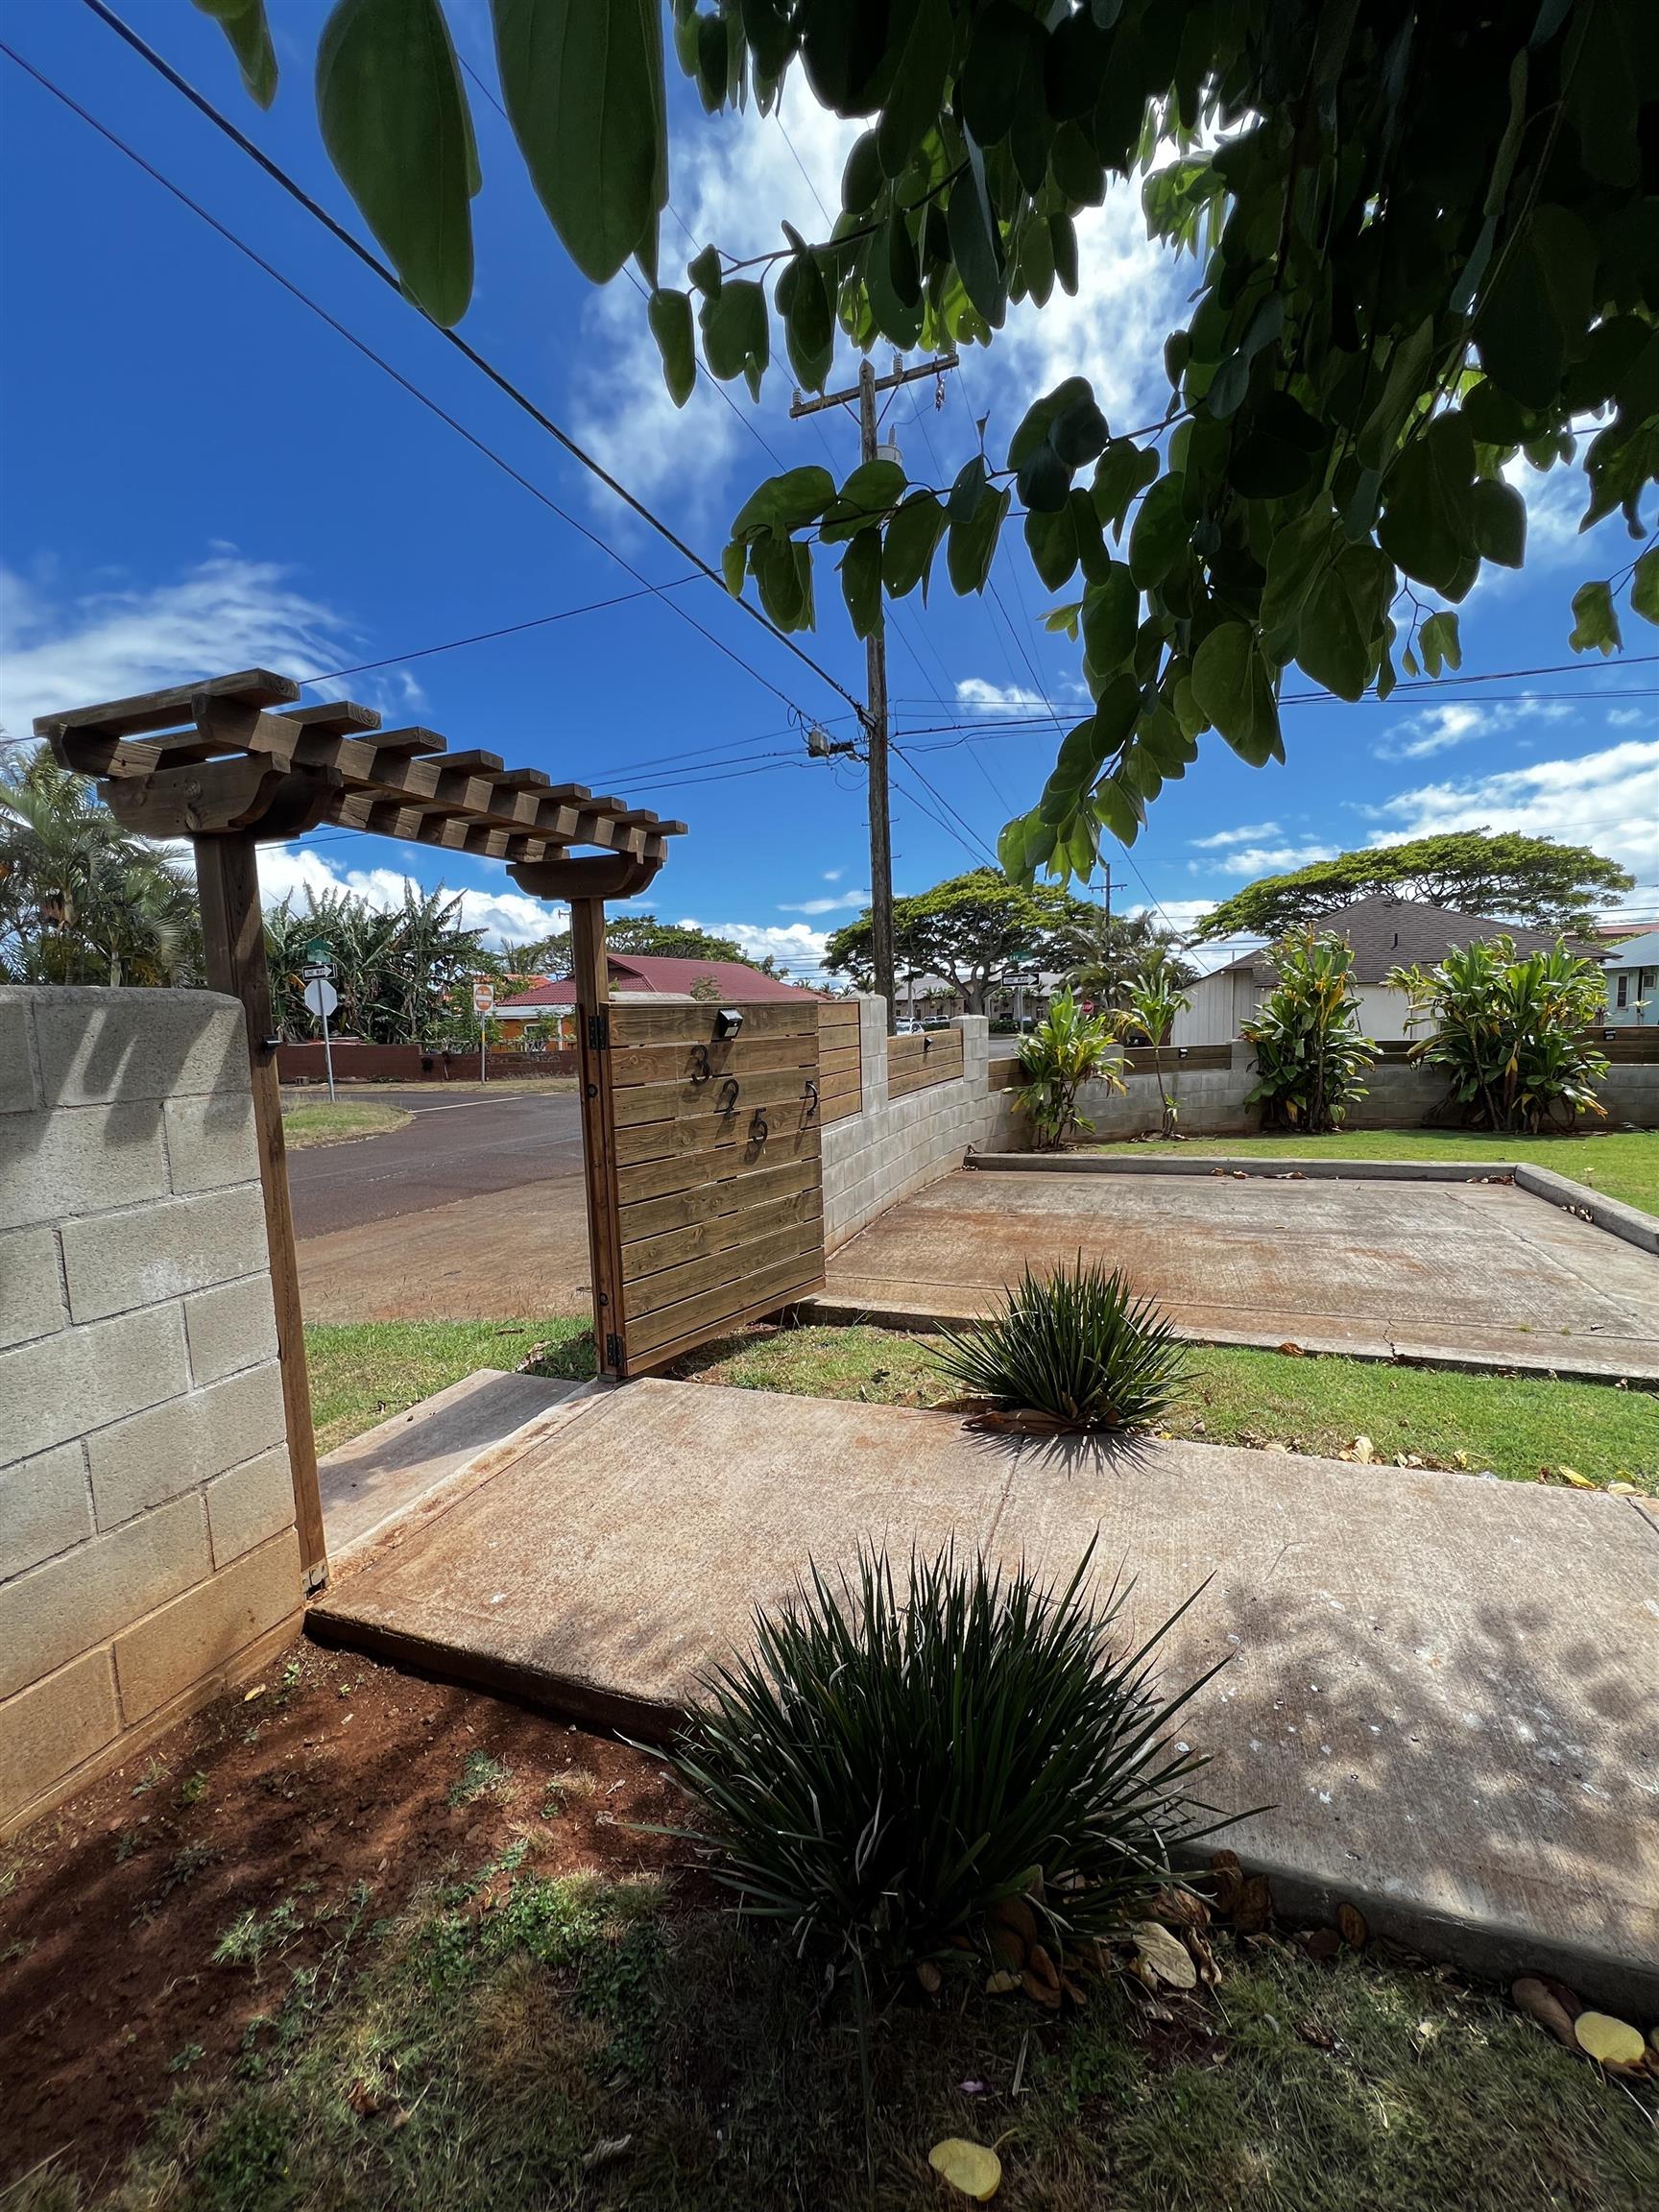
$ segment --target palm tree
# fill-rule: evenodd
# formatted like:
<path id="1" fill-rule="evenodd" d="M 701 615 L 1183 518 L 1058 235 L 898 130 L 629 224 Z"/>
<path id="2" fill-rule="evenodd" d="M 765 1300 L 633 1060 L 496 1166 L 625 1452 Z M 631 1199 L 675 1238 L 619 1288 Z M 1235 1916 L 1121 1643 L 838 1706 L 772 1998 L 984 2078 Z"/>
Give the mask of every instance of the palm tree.
<path id="1" fill-rule="evenodd" d="M 1191 1003 L 1180 987 L 1180 972 L 1174 962 L 1154 955 L 1128 983 L 1124 993 L 1124 1021 L 1125 1043 L 1134 1032 L 1142 1033 L 1152 1049 L 1162 1109 L 1162 1135 L 1166 1139 L 1174 1136 L 1178 1109 L 1166 1089 L 1161 1053 L 1176 1017 Z"/>

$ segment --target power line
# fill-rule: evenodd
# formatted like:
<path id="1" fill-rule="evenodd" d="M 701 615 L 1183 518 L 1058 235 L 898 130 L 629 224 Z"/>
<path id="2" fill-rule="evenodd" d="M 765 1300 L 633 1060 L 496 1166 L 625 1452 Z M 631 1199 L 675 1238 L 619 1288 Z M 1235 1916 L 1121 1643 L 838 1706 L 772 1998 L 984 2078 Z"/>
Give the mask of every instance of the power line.
<path id="1" fill-rule="evenodd" d="M 83 0 L 87 7 L 182 96 L 402 300 L 407 297 L 397 274 L 369 250 L 164 59 L 102 0 Z M 729 599 L 722 575 L 487 358 L 453 329 L 444 328 L 421 311 L 423 321 L 447 344 L 464 356 L 503 394 L 707 578 Z M 245 252 L 257 261 L 258 256 L 125 144 L 9 47 L 0 47 L 97 130 Z M 844 685 L 748 600 L 739 598 L 734 602 L 745 614 L 852 705 L 858 705 Z M 640 573 L 593 533 L 567 516 L 564 517 L 637 578 Z M 321 315 L 325 313 L 262 260 L 259 264 Z M 666 601 L 685 620 L 691 618 L 672 601 Z M 727 647 L 720 648 L 740 664 L 749 666 Z M 399 377 L 408 390 L 418 390 Z M 711 633 L 700 632 L 713 643 Z M 367 354 L 371 350 L 353 339 Z M 343 335 L 351 335 L 336 323 Z M 444 412 L 428 399 L 435 412 Z"/>
<path id="2" fill-rule="evenodd" d="M 312 686 L 505 637 L 678 589 L 688 583 L 701 580 L 695 571 L 661 587 L 647 586 L 491 630 L 369 661 L 294 679 L 302 685 Z"/>

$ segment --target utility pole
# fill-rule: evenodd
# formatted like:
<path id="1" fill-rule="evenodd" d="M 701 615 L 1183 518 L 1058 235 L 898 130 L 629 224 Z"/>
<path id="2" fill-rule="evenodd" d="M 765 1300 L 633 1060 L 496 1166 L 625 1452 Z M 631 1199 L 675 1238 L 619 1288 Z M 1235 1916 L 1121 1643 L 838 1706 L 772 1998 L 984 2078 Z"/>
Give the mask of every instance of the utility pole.
<path id="1" fill-rule="evenodd" d="M 889 1034 L 897 1020 L 889 800 L 887 680 L 884 622 L 867 639 L 867 701 L 863 715 L 866 737 L 871 877 L 872 961 L 876 993 L 886 1002 Z M 857 388 L 805 400 L 797 393 L 790 413 L 793 420 L 856 400 L 859 408 L 861 464 L 878 458 L 877 395 L 920 379 L 938 376 L 958 364 L 954 353 L 902 370 L 896 353 L 893 373 L 878 379 L 868 359 L 861 362 Z"/>

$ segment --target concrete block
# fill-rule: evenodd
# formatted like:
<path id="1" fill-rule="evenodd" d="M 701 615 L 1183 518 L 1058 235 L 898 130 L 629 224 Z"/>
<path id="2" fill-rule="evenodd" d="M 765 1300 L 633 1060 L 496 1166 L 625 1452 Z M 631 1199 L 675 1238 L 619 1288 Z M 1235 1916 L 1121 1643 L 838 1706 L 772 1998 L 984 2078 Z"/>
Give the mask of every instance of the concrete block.
<path id="1" fill-rule="evenodd" d="M 75 1321 L 94 1320 L 239 1278 L 268 1263 L 263 1199 L 258 1185 L 247 1185 L 202 1197 L 180 1199 L 114 1214 L 99 1214 L 65 1222 L 61 1231 L 71 1314 Z"/>
<path id="2" fill-rule="evenodd" d="M 212 1555 L 216 1570 L 223 1570 L 230 1562 L 281 1530 L 294 1527 L 296 1509 L 286 1444 L 276 1447 L 208 1484 L 205 1491 Z"/>
<path id="3" fill-rule="evenodd" d="M 50 1226 L 43 1225 L 0 1234 L 0 1349 L 58 1331 L 65 1320 L 60 1287 L 57 1240 Z"/>
<path id="4" fill-rule="evenodd" d="M 242 1090 L 248 1087 L 246 1027 L 240 1005 L 228 997 L 200 991 L 74 988 L 38 990 L 31 994 L 41 1076 L 48 1104 L 71 1105 L 175 1097 L 195 1093 Z"/>
<path id="5" fill-rule="evenodd" d="M 100 1535 L 0 1586 L 0 1697 L 8 1696 L 102 1643 L 209 1575 L 210 1561 L 205 1518 L 200 1498 L 192 1495 L 142 1517 L 113 1534 Z"/>
<path id="6" fill-rule="evenodd" d="M 298 1537 L 290 1530 L 249 1553 L 225 1572 L 173 1602 L 164 1604 L 116 1637 L 113 1648 L 123 1720 L 130 1726 L 233 1658 L 238 1651 L 298 1612 L 302 1602 Z"/>
<path id="7" fill-rule="evenodd" d="M 72 1110 L 48 1109 L 6 1118 L 0 1131 L 0 1230 L 53 1220 L 161 1197 L 167 1190 L 161 1110 L 156 1102 L 137 1102 Z"/>
<path id="8" fill-rule="evenodd" d="M 23 1572 L 65 1551 L 93 1533 L 93 1521 L 83 1448 L 73 1441 L 0 1470 L 0 1581 Z"/>
<path id="9" fill-rule="evenodd" d="M 268 1272 L 262 1271 L 197 1292 L 183 1302 L 192 1378 L 199 1387 L 276 1357 L 277 1346 L 272 1287 Z"/>
<path id="10" fill-rule="evenodd" d="M 74 1769 L 115 1739 L 119 1726 L 110 1651 L 106 1648 L 91 1651 L 0 1704 L 0 1824 L 9 1824 Z"/>
<path id="11" fill-rule="evenodd" d="M 164 1107 L 166 1139 L 172 1190 L 177 1194 L 190 1194 L 260 1180 L 252 1094 L 245 1086 L 240 1091 L 168 1099 Z"/>
<path id="12" fill-rule="evenodd" d="M 0 990 L 0 1115 L 33 1112 L 40 1103 L 35 1080 L 28 998 L 20 989 L 10 987 Z"/>
<path id="13" fill-rule="evenodd" d="M 188 1381 L 181 1310 L 176 1304 L 139 1310 L 112 1321 L 61 1331 L 0 1354 L 0 1405 L 6 1409 L 0 1443 L 6 1461 L 24 1458 L 183 1392 Z"/>
<path id="14" fill-rule="evenodd" d="M 87 1446 L 93 1496 L 99 1527 L 108 1530 L 180 1493 L 285 1442 L 285 1426 L 278 1367 L 272 1361 L 161 1405 L 90 1435 Z"/>

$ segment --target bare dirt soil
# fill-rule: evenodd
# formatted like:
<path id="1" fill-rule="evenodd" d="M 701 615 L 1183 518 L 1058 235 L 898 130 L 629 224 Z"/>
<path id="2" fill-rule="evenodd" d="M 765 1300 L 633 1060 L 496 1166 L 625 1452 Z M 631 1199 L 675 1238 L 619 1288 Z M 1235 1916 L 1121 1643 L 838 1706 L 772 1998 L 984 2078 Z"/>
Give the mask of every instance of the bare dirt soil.
<path id="1" fill-rule="evenodd" d="M 85 2175 L 113 2174 L 182 2071 L 228 2062 L 276 1991 L 248 1974 L 249 1945 L 276 1913 L 284 1968 L 325 1958 L 346 1923 L 395 1914 L 416 1889 L 464 1861 L 474 1867 L 530 1829 L 537 1870 L 553 1875 L 598 1870 L 613 1878 L 667 1868 L 677 1846 L 627 1824 L 668 1820 L 683 1801 L 649 1756 L 523 1709 L 301 1642 L 273 1663 L 256 1687 L 215 1703 L 0 1852 L 0 2077 L 6 2119 L 0 2134 L 0 2186 L 63 2149 Z"/>

